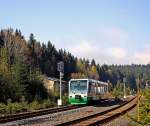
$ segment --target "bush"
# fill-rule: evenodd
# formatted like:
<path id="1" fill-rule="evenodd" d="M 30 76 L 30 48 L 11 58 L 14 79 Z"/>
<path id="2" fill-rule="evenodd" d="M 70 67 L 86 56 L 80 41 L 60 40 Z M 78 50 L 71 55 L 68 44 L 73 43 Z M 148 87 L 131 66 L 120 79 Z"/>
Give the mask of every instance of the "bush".
<path id="1" fill-rule="evenodd" d="M 40 108 L 41 108 L 41 107 L 38 101 L 35 100 L 29 104 L 30 111 L 31 110 L 36 110 Z"/>
<path id="2" fill-rule="evenodd" d="M 68 103 L 68 96 L 62 96 L 62 103 L 63 105 L 67 105 Z"/>
<path id="3" fill-rule="evenodd" d="M 54 103 L 49 99 L 45 100 L 44 100 L 42 104 L 43 108 L 48 108 L 54 106 Z"/>
<path id="4" fill-rule="evenodd" d="M 0 114 L 10 114 L 14 113 L 21 112 L 29 110 L 29 111 L 36 110 L 40 109 L 45 108 L 53 107 L 55 105 L 54 102 L 53 103 L 50 99 L 46 99 L 44 100 L 40 102 L 39 102 L 36 100 L 35 100 L 29 104 L 26 104 L 28 103 L 24 101 L 19 103 L 17 102 L 12 103 L 11 100 L 8 100 L 7 105 L 3 104 L 5 103 L 0 103 Z"/>
<path id="5" fill-rule="evenodd" d="M 23 111 L 27 111 L 28 110 L 28 106 L 27 102 L 24 102 L 20 103 L 22 110 Z"/>
<path id="6" fill-rule="evenodd" d="M 14 102 L 16 103 L 11 103 L 7 104 L 6 109 L 6 113 L 11 113 L 9 114 L 14 113 L 20 112 L 24 110 L 24 106 L 20 103 Z"/>
<path id="7" fill-rule="evenodd" d="M 6 112 L 6 105 L 2 103 L 0 103 L 0 113 L 3 114 Z"/>
<path id="8" fill-rule="evenodd" d="M 140 117 L 141 123 L 145 125 L 149 125 L 150 123 L 150 89 L 145 89 L 143 93 L 144 97 L 143 96 L 144 100 L 142 100 L 142 104 L 140 106 Z"/>
<path id="9" fill-rule="evenodd" d="M 23 101 L 18 103 L 19 102 L 16 102 L 12 103 L 10 99 L 7 101 L 7 105 L 3 104 L 5 103 L 0 103 L 0 114 L 10 114 L 19 112 L 28 111 L 36 110 L 41 109 L 52 107 L 56 104 L 51 100 L 49 99 L 42 100 L 44 101 L 39 102 L 36 100 L 35 100 L 29 104 L 27 102 Z M 68 103 L 67 102 L 65 96 L 64 99 L 64 104 Z"/>
<path id="10" fill-rule="evenodd" d="M 22 110 L 23 109 L 21 104 L 16 102 L 15 103 L 11 103 L 11 113 L 21 112 Z"/>

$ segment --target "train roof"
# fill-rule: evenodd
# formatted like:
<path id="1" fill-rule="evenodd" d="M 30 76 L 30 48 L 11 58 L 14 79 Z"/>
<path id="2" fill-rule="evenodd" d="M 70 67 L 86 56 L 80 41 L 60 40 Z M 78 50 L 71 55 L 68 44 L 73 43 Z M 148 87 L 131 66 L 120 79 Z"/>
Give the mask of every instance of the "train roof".
<path id="1" fill-rule="evenodd" d="M 108 83 L 97 80 L 91 79 L 72 79 L 69 81 L 78 80 L 88 80 L 90 82 L 97 83 L 105 85 L 108 85 Z"/>

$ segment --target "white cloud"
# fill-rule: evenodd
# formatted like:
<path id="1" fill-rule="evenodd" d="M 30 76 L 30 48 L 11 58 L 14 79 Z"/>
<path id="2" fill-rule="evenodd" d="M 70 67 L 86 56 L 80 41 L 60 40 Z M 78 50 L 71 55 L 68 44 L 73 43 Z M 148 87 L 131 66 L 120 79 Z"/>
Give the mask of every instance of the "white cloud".
<path id="1" fill-rule="evenodd" d="M 86 58 L 90 59 L 95 58 L 96 54 L 97 54 L 98 48 L 95 46 L 91 44 L 92 43 L 85 40 L 83 40 L 79 42 L 76 42 L 76 45 L 74 45 L 70 46 L 69 50 L 72 54 L 81 58 Z"/>
<path id="2" fill-rule="evenodd" d="M 150 52 L 146 51 L 142 52 L 139 52 L 134 55 L 135 62 L 141 64 L 146 64 L 150 63 Z"/>
<path id="3" fill-rule="evenodd" d="M 144 47 L 144 51 L 139 52 L 136 48 L 133 49 L 131 45 L 128 49 L 128 44 L 132 45 L 131 44 L 132 40 L 130 38 L 129 40 L 129 35 L 123 30 L 121 28 L 113 27 L 102 27 L 100 31 L 100 33 L 98 32 L 97 34 L 101 34 L 99 36 L 94 39 L 87 39 L 87 38 L 80 41 L 77 41 L 68 45 L 67 50 L 68 50 L 74 55 L 81 58 L 95 59 L 97 63 L 102 64 L 106 63 L 107 64 L 132 64 L 130 63 L 139 64 L 146 64 L 150 62 L 150 46 L 146 46 Z"/>
<path id="4" fill-rule="evenodd" d="M 121 48 L 120 48 L 114 47 L 116 48 L 109 48 L 108 51 L 109 55 L 115 58 L 116 59 L 121 59 L 126 58 L 126 53 L 125 49 Z"/>
<path id="5" fill-rule="evenodd" d="M 85 40 L 84 40 L 80 42 L 77 42 L 76 46 L 72 46 L 69 50 L 70 52 L 76 56 L 80 57 L 81 58 L 86 58 L 90 59 L 90 60 L 94 58 L 97 62 L 97 63 L 102 64 L 106 63 L 107 64 L 122 64 L 126 62 L 126 55 L 127 57 L 126 51 L 122 48 L 116 47 L 112 48 L 108 48 L 100 47 L 102 45 L 97 45 L 91 44 L 93 43 Z"/>
<path id="6" fill-rule="evenodd" d="M 82 53 L 87 53 L 87 54 L 92 52 L 93 50 L 92 49 L 92 45 L 91 47 L 90 43 L 85 40 L 83 40 L 79 43 L 77 43 L 77 45 L 73 48 L 71 48 L 71 50 L 73 53 L 84 54 Z"/>

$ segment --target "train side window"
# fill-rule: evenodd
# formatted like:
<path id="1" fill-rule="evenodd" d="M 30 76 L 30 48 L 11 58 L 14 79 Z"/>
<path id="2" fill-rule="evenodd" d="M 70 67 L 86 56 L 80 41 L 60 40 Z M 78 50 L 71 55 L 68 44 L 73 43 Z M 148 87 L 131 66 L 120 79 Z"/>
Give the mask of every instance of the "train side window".
<path id="1" fill-rule="evenodd" d="M 91 93 L 95 93 L 95 83 L 91 83 Z"/>
<path id="2" fill-rule="evenodd" d="M 91 85 L 92 85 L 90 81 L 89 84 L 89 93 L 93 92 L 90 90 L 92 90 Z"/>

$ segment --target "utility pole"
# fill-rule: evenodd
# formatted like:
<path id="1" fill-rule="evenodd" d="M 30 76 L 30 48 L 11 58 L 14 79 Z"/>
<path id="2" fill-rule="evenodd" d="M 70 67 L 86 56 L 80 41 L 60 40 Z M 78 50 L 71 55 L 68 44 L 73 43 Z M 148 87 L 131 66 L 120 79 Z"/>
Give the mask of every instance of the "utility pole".
<path id="1" fill-rule="evenodd" d="M 58 104 L 59 106 L 62 105 L 62 80 L 61 80 L 63 76 L 64 68 L 64 64 L 61 60 L 61 62 L 57 63 L 57 69 L 60 73 L 60 99 L 58 99 Z"/>
<path id="2" fill-rule="evenodd" d="M 124 98 L 126 98 L 126 85 L 125 87 L 126 78 L 124 76 L 123 80 L 124 88 Z"/>
<path id="3" fill-rule="evenodd" d="M 62 97 L 62 81 L 61 83 L 62 75 L 60 70 L 60 103 L 62 106 L 62 99 L 61 101 Z"/>
<path id="4" fill-rule="evenodd" d="M 138 76 L 137 83 L 137 120 L 138 124 L 140 120 L 139 113 L 139 107 L 140 103 L 139 99 L 140 91 L 140 76 Z"/>

